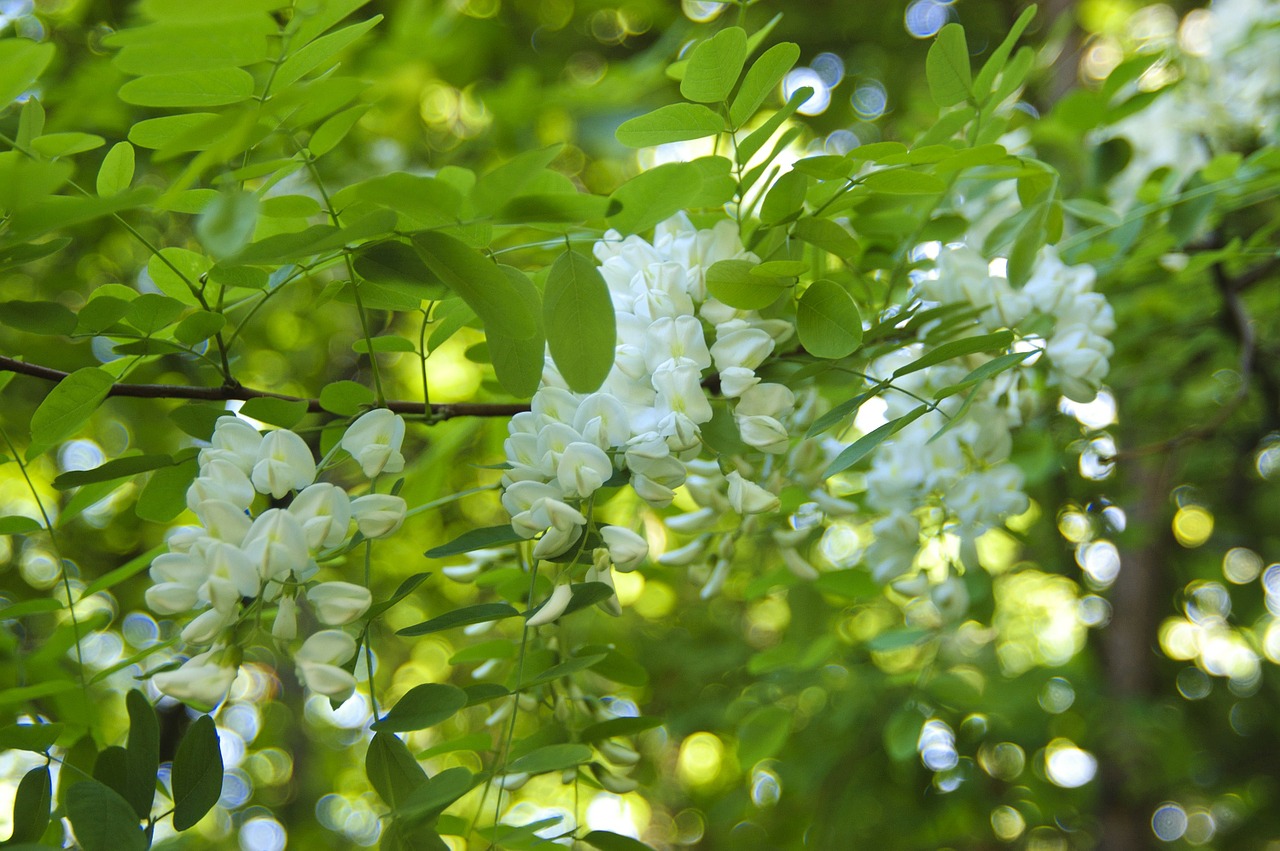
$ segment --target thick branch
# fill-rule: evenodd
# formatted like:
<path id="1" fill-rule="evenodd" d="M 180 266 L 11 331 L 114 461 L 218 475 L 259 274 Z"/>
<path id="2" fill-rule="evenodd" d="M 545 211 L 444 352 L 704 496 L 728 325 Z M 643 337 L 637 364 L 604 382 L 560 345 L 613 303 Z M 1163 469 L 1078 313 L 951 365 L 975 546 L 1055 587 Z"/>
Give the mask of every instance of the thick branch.
<path id="1" fill-rule="evenodd" d="M 325 412 L 318 399 L 298 397 L 236 385 L 227 385 L 215 387 L 197 387 L 182 385 L 116 383 L 109 391 L 108 396 L 161 399 L 180 399 L 214 401 L 245 400 L 264 398 L 305 402 L 309 413 Z M 425 405 L 421 402 L 408 400 L 387 400 L 386 407 L 399 413 L 412 414 L 425 414 L 431 422 L 466 416 L 487 417 L 508 417 L 530 409 L 527 403 L 441 403 Z M 0 372 L 11 372 L 57 382 L 66 377 L 68 373 L 41 365 L 28 363 L 0 355 Z"/>

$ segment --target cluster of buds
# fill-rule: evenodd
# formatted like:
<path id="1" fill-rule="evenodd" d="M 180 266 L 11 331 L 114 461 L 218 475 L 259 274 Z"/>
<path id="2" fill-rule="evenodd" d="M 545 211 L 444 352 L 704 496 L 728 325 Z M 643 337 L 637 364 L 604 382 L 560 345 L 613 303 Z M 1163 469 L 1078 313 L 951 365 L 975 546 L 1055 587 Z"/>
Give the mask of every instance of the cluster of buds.
<path id="1" fill-rule="evenodd" d="M 242 654 L 243 624 L 260 622 L 269 605 L 275 608 L 270 634 L 285 647 L 299 639 L 299 607 L 304 604 L 321 629 L 305 639 L 294 654 L 298 677 L 310 690 L 339 699 L 350 695 L 356 684 L 345 666 L 355 655 L 355 641 L 339 628 L 360 619 L 372 603 L 368 588 L 345 581 L 313 581 L 319 569 L 317 561 L 345 550 L 357 534 L 368 540 L 392 535 L 404 521 L 407 506 L 400 496 L 370 492 L 354 497 L 338 485 L 316 481 L 318 467 L 309 447 L 297 433 L 282 429 L 261 433 L 246 420 L 228 416 L 218 419 L 210 445 L 199 453 L 199 473 L 187 491 L 187 505 L 201 525 L 178 530 L 169 540 L 169 551 L 152 561 L 146 601 L 156 614 L 191 617 L 180 635 L 188 646 L 208 648 L 176 669 L 156 673 L 152 678 L 159 691 L 198 707 L 209 708 L 221 702 L 233 682 Z M 339 446 L 354 458 L 367 478 L 403 470 L 404 421 L 390 410 L 376 409 L 361 416 L 346 431 Z"/>

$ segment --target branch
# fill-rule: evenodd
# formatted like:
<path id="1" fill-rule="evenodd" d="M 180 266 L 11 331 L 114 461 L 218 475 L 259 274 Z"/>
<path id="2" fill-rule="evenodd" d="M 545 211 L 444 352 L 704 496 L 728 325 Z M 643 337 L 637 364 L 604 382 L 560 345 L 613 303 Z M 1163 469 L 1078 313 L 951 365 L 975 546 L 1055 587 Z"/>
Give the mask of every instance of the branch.
<path id="1" fill-rule="evenodd" d="M 215 387 L 195 387 L 183 385 L 115 383 L 109 391 L 107 396 L 160 399 L 181 399 L 215 401 L 244 400 L 263 398 L 305 402 L 309 413 L 325 413 L 318 399 L 299 397 L 235 385 L 226 385 Z M 407 414 L 425 414 L 431 423 L 459 417 L 509 417 L 529 409 L 528 403 L 440 403 L 428 405 L 412 400 L 387 400 L 384 406 L 396 412 Z M 69 373 L 49 367 L 25 362 L 0 355 L 0 372 L 11 372 L 55 382 L 61 381 Z"/>

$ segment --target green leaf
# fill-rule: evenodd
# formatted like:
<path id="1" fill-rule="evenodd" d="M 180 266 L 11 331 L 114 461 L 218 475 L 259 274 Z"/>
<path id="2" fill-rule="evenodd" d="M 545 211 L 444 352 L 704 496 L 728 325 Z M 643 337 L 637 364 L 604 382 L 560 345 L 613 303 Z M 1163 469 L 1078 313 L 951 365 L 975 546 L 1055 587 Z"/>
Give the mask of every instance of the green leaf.
<path id="1" fill-rule="evenodd" d="M 1061 202 L 1065 211 L 1080 220 L 1104 225 L 1108 227 L 1118 227 L 1122 221 L 1120 215 L 1112 209 L 1103 204 L 1086 199 L 1070 199 Z"/>
<path id="2" fill-rule="evenodd" d="M 791 170 L 777 179 L 767 193 L 761 206 L 760 215 L 761 222 L 766 225 L 774 225 L 793 219 L 802 212 L 808 185 L 808 177 L 799 171 Z"/>
<path id="3" fill-rule="evenodd" d="M 867 641 L 865 645 L 868 650 L 879 652 L 890 651 L 918 645 L 933 634 L 928 630 L 917 628 L 896 628 L 882 632 Z"/>
<path id="4" fill-rule="evenodd" d="M 574 193 L 545 193 L 518 196 L 505 203 L 496 213 L 495 220 L 499 222 L 520 224 L 539 223 L 580 223 L 609 217 L 620 211 L 623 206 L 616 199 L 594 195 Z"/>
<path id="5" fill-rule="evenodd" d="M 745 766 L 752 766 L 761 760 L 774 756 L 784 747 L 791 730 L 791 711 L 779 706 L 770 705 L 761 707 L 748 714 L 739 725 L 737 731 L 738 745 L 737 749 L 739 762 Z"/>
<path id="6" fill-rule="evenodd" d="M 743 260 L 720 260 L 706 270 L 706 282 L 709 293 L 720 301 L 731 307 L 747 310 L 760 310 L 775 302 L 786 289 L 791 286 L 791 282 L 753 274 L 754 262 Z"/>
<path id="7" fill-rule="evenodd" d="M 52 796 L 52 788 L 49 766 L 43 765 L 32 769 L 25 774 L 18 785 L 13 804 L 12 832 L 7 845 L 12 846 L 22 843 L 39 841 L 50 823 Z"/>
<path id="8" fill-rule="evenodd" d="M 401 740 L 390 732 L 376 732 L 369 745 L 365 760 L 366 774 L 372 786 L 385 803 L 394 810 L 406 804 L 414 791 L 427 782 L 427 775 Z"/>
<path id="9" fill-rule="evenodd" d="M 258 211 L 258 199 L 255 194 L 247 192 L 232 192 L 219 195 L 205 208 L 196 221 L 196 234 L 201 243 L 214 258 L 221 259 L 235 255 L 249 243 L 257 223 Z"/>
<path id="10" fill-rule="evenodd" d="M 464 689 L 468 697 L 468 706 L 473 706 L 491 701 L 509 695 L 510 691 L 500 684 L 482 682 L 465 687 Z"/>
<path id="11" fill-rule="evenodd" d="M 593 653 L 587 655 L 575 657 L 545 670 L 520 685 L 518 690 L 522 690 L 547 683 L 589 668 L 598 663 L 606 657 L 607 653 Z"/>
<path id="12" fill-rule="evenodd" d="M 990 93 L 996 77 L 1003 69 L 1014 46 L 1036 14 L 1038 8 L 1033 5 L 1024 10 L 1002 42 L 986 61 L 973 83 L 972 88 L 974 94 L 980 101 L 984 101 Z"/>
<path id="13" fill-rule="evenodd" d="M 54 158 L 71 155 L 98 148 L 103 145 L 105 141 L 101 136 L 80 132 L 63 132 L 45 135 L 33 140 L 31 146 L 35 151 L 45 157 Z"/>
<path id="14" fill-rule="evenodd" d="M 86 781 L 75 785 L 68 791 L 65 807 L 80 846 L 85 851 L 145 851 L 149 844 L 139 824 L 139 820 L 129 803 L 114 790 L 97 781 Z"/>
<path id="15" fill-rule="evenodd" d="M 719 133 L 726 129 L 723 118 L 707 107 L 699 104 L 680 103 L 668 105 L 624 122 L 618 128 L 615 135 L 620 143 L 629 147 L 638 148 L 701 138 Z"/>
<path id="16" fill-rule="evenodd" d="M 56 611 L 60 611 L 63 607 L 59 601 L 51 598 L 39 598 L 9 605 L 0 610 L 0 619 L 10 620 L 35 614 L 41 614 Z"/>
<path id="17" fill-rule="evenodd" d="M 661 726 L 663 722 L 662 718 L 655 716 L 633 716 L 614 718 L 592 724 L 588 726 L 581 731 L 580 737 L 583 742 L 590 743 L 618 736 L 628 736 Z"/>
<path id="18" fill-rule="evenodd" d="M 354 261 L 357 273 L 366 280 L 383 285 L 412 296 L 420 304 L 422 300 L 440 300 L 450 295 L 449 290 L 435 275 L 412 246 L 398 241 L 386 241 L 364 247 Z"/>
<path id="19" fill-rule="evenodd" d="M 406 597 L 420 585 L 424 580 L 430 576 L 431 572 L 420 572 L 405 579 L 390 598 L 375 604 L 365 613 L 366 620 L 374 620 Z"/>
<path id="20" fill-rule="evenodd" d="M 617 339 L 613 305 L 608 287 L 595 264 L 577 252 L 566 250 L 552 265 L 545 286 L 543 305 L 547 344 L 556 365 L 571 390 L 580 393 L 590 393 L 599 388 L 613 367 Z"/>
<path id="21" fill-rule="evenodd" d="M 356 125 L 361 117 L 370 109 L 369 105 L 362 104 L 342 111 L 326 119 L 313 133 L 308 143 L 308 148 L 314 157 L 320 157 L 337 146 Z"/>
<path id="22" fill-rule="evenodd" d="M 606 830 L 593 830 L 582 837 L 582 841 L 600 851 L 653 851 L 652 847 L 633 838 Z"/>
<path id="23" fill-rule="evenodd" d="M 69 335 L 74 332 L 77 320 L 76 315 L 60 303 L 47 301 L 0 301 L 0 323 L 30 333 L 46 335 Z"/>
<path id="24" fill-rule="evenodd" d="M 750 67 L 730 108 L 730 123 L 735 128 L 743 126 L 755 113 L 800 58 L 800 47 L 793 43 L 785 42 L 770 47 Z"/>
<path id="25" fill-rule="evenodd" d="M 20 749 L 42 754 L 48 752 L 64 729 L 66 725 L 59 723 L 49 724 L 13 724 L 0 728 L 0 750 Z M 4 616 L 1 611 L 0 616 Z"/>
<path id="26" fill-rule="evenodd" d="M 257 397 L 247 400 L 240 410 L 241 415 L 283 428 L 292 428 L 307 414 L 308 402 L 301 400 L 288 400 L 269 397 Z"/>
<path id="27" fill-rule="evenodd" d="M 26 534 L 32 532 L 43 529 L 39 521 L 29 517 L 17 515 L 0 517 L 0 535 Z"/>
<path id="28" fill-rule="evenodd" d="M 523 272 L 511 266 L 501 265 L 497 269 L 508 280 L 514 301 L 508 306 L 535 322 L 535 333 L 528 337 L 516 337 L 508 334 L 501 328 L 491 328 L 486 325 L 486 337 L 491 361 L 498 381 L 508 393 L 521 398 L 532 397 L 537 390 L 545 363 L 546 340 L 543 328 L 542 309 L 537 288 Z"/>
<path id="29" fill-rule="evenodd" d="M 740 164 L 746 164 L 773 135 L 780 126 L 802 105 L 815 93 L 811 87 L 801 87 L 794 92 L 783 107 L 775 113 L 759 127 L 748 135 L 738 146 L 735 155 L 736 161 Z"/>
<path id="30" fill-rule="evenodd" d="M 926 74 L 931 94 L 936 104 L 944 108 L 963 102 L 971 93 L 972 81 L 968 48 L 963 28 L 959 24 L 951 23 L 943 27 L 934 43 L 930 48 L 926 58 Z"/>
<path id="31" fill-rule="evenodd" d="M 174 329 L 174 336 L 179 342 L 193 346 L 216 335 L 225 326 L 226 320 L 224 314 L 203 310 L 199 310 L 184 318 Z"/>
<path id="32" fill-rule="evenodd" d="M 368 387 L 355 381 L 341 380 L 326 385 L 321 391 L 319 398 L 320 405 L 326 410 L 341 416 L 354 416 L 367 407 L 376 403 L 376 397 Z"/>
<path id="33" fill-rule="evenodd" d="M 486 214 L 494 212 L 510 199 L 539 178 L 548 176 L 547 167 L 563 150 L 563 145 L 552 145 L 544 148 L 526 151 L 504 162 L 480 176 L 471 190 L 470 197 L 477 210 Z"/>
<path id="34" fill-rule="evenodd" d="M 114 382 L 112 375 L 99 367 L 85 367 L 74 372 L 61 380 L 46 397 L 32 416 L 31 431 L 33 440 L 44 446 L 56 444 L 78 431 L 106 398 Z"/>
<path id="35" fill-rule="evenodd" d="M 396 817 L 407 822 L 420 822 L 433 820 L 449 806 L 468 792 L 475 783 L 475 777 L 466 768 L 454 767 L 440 772 L 415 789 L 402 806 L 397 808 Z"/>
<path id="36" fill-rule="evenodd" d="M 892 377 L 897 378 L 957 357 L 1005 349 L 1012 343 L 1013 335 L 1011 331 L 1005 330 L 986 335 L 965 338 L 945 343 L 933 349 L 920 358 L 895 370 Z"/>
<path id="37" fill-rule="evenodd" d="M 473 249 L 454 237 L 433 231 L 414 234 L 413 242 L 429 268 L 471 307 L 484 324 L 487 332 L 495 332 L 516 340 L 527 340 L 536 336 L 539 329 L 536 318 L 541 312 L 531 315 L 524 310 L 525 300 L 521 291 L 497 265 L 483 258 Z"/>
<path id="38" fill-rule="evenodd" d="M 190 132 L 210 124 L 219 117 L 213 113 L 185 113 L 143 120 L 132 126 L 128 134 L 128 140 L 139 147 L 151 150 L 164 148 L 176 140 L 188 138 Z M 181 151 L 203 150 L 211 141 L 203 137 L 200 142 L 181 145 Z"/>
<path id="39" fill-rule="evenodd" d="M 172 324 L 185 308 L 182 301 L 156 293 L 144 293 L 131 302 L 123 317 L 127 322 L 139 331 L 148 336 Z"/>
<path id="40" fill-rule="evenodd" d="M 922 195 L 939 194 L 946 191 L 946 183 L 934 175 L 907 169 L 891 168 L 870 173 L 861 179 L 861 184 L 876 192 L 894 195 Z"/>
<path id="41" fill-rule="evenodd" d="M 405 693 L 395 705 L 383 717 L 372 724 L 370 728 L 376 731 L 399 732 L 422 730 L 447 720 L 467 704 L 467 695 L 460 689 L 448 684 L 429 683 L 416 686 Z"/>
<path id="42" fill-rule="evenodd" d="M 690 163 L 667 163 L 641 172 L 615 190 L 613 197 L 621 203 L 622 210 L 610 218 L 610 224 L 624 233 L 634 233 L 645 230 L 679 211 L 691 206 L 702 187 L 702 175 L 700 169 Z"/>
<path id="43" fill-rule="evenodd" d="M 153 707 L 139 690 L 133 689 L 126 695 L 126 703 L 130 724 L 126 748 L 126 798 L 141 820 L 150 817 L 156 787 L 156 775 L 159 765 L 160 732 L 158 719 Z"/>
<path id="44" fill-rule="evenodd" d="M 538 748 L 511 762 L 507 770 L 513 773 L 539 774 L 554 771 L 558 771 L 577 766 L 589 761 L 592 756 L 592 747 L 582 744 L 555 744 Z"/>
<path id="45" fill-rule="evenodd" d="M 745 31 L 739 27 L 728 27 L 696 46 L 689 58 L 680 87 L 681 95 L 691 101 L 703 103 L 719 103 L 727 99 L 741 72 L 747 55 L 747 37 Z"/>
<path id="46" fill-rule="evenodd" d="M 479 623 L 484 623 L 514 617 L 520 614 L 516 609 L 506 603 L 488 603 L 468 606 L 453 610 L 424 622 L 398 630 L 397 635 L 414 636 L 432 633 L 456 627 Z"/>
<path id="47" fill-rule="evenodd" d="M 151 455 L 133 455 L 112 460 L 92 469 L 62 473 L 54 479 L 53 486 L 60 491 L 98 482 L 113 481 L 163 467 L 175 465 L 173 457 L 160 454 Z"/>
<path id="48" fill-rule="evenodd" d="M 124 564 L 101 575 L 88 585 L 82 593 L 87 596 L 109 589 L 149 567 L 153 559 L 167 550 L 165 545 L 161 544 L 149 550 L 143 552 Z"/>
<path id="49" fill-rule="evenodd" d="M 823 478 L 829 478 L 851 467 L 875 449 L 878 445 L 929 410 L 928 406 L 921 405 L 905 415 L 890 421 L 868 433 L 843 450 L 830 464 L 823 474 Z"/>
<path id="50" fill-rule="evenodd" d="M 191 724 L 178 747 L 173 763 L 172 784 L 174 805 L 173 826 L 180 831 L 189 829 L 202 819 L 221 798 L 224 768 L 216 727 L 210 715 L 202 715 Z"/>
<path id="51" fill-rule="evenodd" d="M 198 471 L 197 459 L 193 457 L 175 466 L 158 468 L 151 476 L 140 495 L 134 511 L 140 519 L 160 523 L 167 523 L 186 509 L 185 494 Z"/>
<path id="52" fill-rule="evenodd" d="M 1001 355 L 974 369 L 961 381 L 938 390 L 934 395 L 935 399 L 940 400 L 963 391 L 1019 364 L 1037 352 L 1034 349 Z"/>
<path id="53" fill-rule="evenodd" d="M 77 688 L 77 684 L 69 679 L 43 682 L 28 686 L 10 688 L 0 691 L 0 706 L 8 706 L 55 695 Z"/>
<path id="54" fill-rule="evenodd" d="M 253 94 L 253 77 L 243 69 L 232 67 L 146 76 L 126 82 L 119 90 L 120 99 L 133 105 L 153 107 L 204 107 L 229 105 L 249 99 Z"/>
<path id="55" fill-rule="evenodd" d="M 493 659 L 506 659 L 515 657 L 515 645 L 507 639 L 496 639 L 494 640 L 471 645 L 456 653 L 447 661 L 451 665 L 460 665 L 486 661 Z"/>
<path id="56" fill-rule="evenodd" d="M 315 40 L 294 53 L 279 66 L 272 85 L 277 90 L 282 90 L 326 62 L 339 53 L 379 23 L 383 19 L 383 15 L 377 15 L 371 18 L 336 31 Z"/>
<path id="57" fill-rule="evenodd" d="M 801 343 L 809 353 L 821 358 L 836 359 L 851 355 L 861 344 L 863 331 L 859 311 L 853 299 L 845 289 L 834 281 L 824 279 L 816 281 L 807 288 L 800 298 L 797 307 L 797 332 Z"/>
<path id="58" fill-rule="evenodd" d="M 865 569 L 856 568 L 852 569 L 824 572 L 812 583 L 814 587 L 823 592 L 851 600 L 862 600 L 879 596 L 882 592 L 880 587 Z"/>
<path id="59" fill-rule="evenodd" d="M 855 257 L 860 253 L 860 247 L 856 239 L 837 223 L 827 219 L 803 218 L 794 223 L 793 232 L 796 237 L 840 258 L 847 259 Z"/>
<path id="60" fill-rule="evenodd" d="M 13 100 L 31 88 L 35 82 L 53 58 L 55 51 L 53 43 L 49 42 L 38 43 L 24 38 L 7 38 L 0 41 L 0 109 L 7 107 Z"/>
<path id="61" fill-rule="evenodd" d="M 519 543 L 525 540 L 514 531 L 509 523 L 494 526 L 468 530 L 451 541 L 428 550 L 425 554 L 427 558 L 445 558 L 477 550 Z"/>

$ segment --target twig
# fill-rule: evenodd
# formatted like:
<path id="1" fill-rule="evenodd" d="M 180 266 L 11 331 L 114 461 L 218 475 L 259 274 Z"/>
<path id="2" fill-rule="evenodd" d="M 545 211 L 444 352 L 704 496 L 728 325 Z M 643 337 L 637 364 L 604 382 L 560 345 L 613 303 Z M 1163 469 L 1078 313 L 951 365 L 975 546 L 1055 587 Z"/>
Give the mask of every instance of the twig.
<path id="1" fill-rule="evenodd" d="M 308 413 L 325 413 L 319 399 L 299 397 L 236 385 L 206 387 L 166 384 L 140 384 L 116 383 L 108 392 L 108 396 L 119 397 L 216 401 L 243 400 L 267 398 L 293 402 L 301 401 L 306 403 Z M 435 422 L 460 417 L 508 417 L 529 410 L 528 403 L 435 403 L 427 405 L 414 400 L 387 400 L 384 406 L 395 412 L 409 414 L 426 414 L 429 421 Z M 0 355 L 0 372 L 11 372 L 55 382 L 61 381 L 68 373 L 57 369 Z"/>

